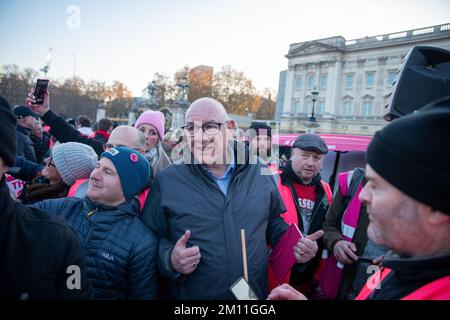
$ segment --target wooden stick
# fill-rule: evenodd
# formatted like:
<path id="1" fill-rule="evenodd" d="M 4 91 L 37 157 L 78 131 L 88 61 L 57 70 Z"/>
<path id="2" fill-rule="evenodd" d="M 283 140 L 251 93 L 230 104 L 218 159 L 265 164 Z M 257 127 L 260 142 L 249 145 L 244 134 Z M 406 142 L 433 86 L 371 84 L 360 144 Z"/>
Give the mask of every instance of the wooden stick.
<path id="1" fill-rule="evenodd" d="M 245 234 L 245 230 L 243 229 L 241 229 L 241 238 L 242 248 L 243 264 L 244 274 L 244 278 L 247 282 L 249 281 L 248 278 L 247 261 L 246 248 Z"/>

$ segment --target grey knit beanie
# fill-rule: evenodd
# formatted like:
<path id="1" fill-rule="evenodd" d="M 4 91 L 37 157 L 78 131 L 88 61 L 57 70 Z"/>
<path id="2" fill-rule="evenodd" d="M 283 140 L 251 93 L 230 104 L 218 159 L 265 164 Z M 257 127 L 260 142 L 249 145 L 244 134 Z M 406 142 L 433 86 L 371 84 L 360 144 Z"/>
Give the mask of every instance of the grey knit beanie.
<path id="1" fill-rule="evenodd" d="M 53 147 L 51 154 L 57 170 L 59 173 L 63 181 L 69 186 L 73 185 L 77 179 L 85 179 L 90 177 L 90 175 L 95 168 L 98 160 L 98 157 L 93 148 L 87 145 L 75 142 L 67 142 Z"/>

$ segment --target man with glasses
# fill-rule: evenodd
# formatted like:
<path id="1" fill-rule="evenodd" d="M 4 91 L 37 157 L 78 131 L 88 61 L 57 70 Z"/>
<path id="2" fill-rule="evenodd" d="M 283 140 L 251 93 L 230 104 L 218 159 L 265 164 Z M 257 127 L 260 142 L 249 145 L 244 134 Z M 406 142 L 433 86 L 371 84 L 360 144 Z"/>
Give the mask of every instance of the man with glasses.
<path id="1" fill-rule="evenodd" d="M 267 295 L 268 244 L 274 246 L 288 226 L 279 215 L 285 210 L 272 176 L 260 174 L 262 169 L 267 167 L 254 155 L 250 155 L 244 145 L 233 139 L 234 121 L 229 119 L 224 107 L 216 100 L 209 98 L 200 98 L 191 104 L 187 111 L 183 128 L 187 144 L 183 154 L 183 161 L 168 167 L 156 177 L 150 194 L 145 204 L 141 218 L 159 237 L 159 268 L 162 276 L 169 280 L 168 299 L 233 299 L 230 288 L 245 273 L 242 253 L 244 242 L 247 255 L 248 281 L 258 297 L 263 298 Z M 245 229 L 245 243 L 241 238 L 241 229 Z M 305 242 L 313 242 L 305 238 Z"/>

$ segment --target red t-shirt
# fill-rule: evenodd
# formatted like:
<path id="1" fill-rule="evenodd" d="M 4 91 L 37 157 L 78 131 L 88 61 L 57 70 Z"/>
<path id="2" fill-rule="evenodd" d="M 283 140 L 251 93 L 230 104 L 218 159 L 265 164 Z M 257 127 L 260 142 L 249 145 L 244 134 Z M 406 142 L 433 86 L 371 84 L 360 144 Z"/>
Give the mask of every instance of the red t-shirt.
<path id="1" fill-rule="evenodd" d="M 303 224 L 303 232 L 305 235 L 309 234 L 309 229 L 311 221 L 313 210 L 315 203 L 317 195 L 315 191 L 316 187 L 315 185 L 311 186 L 302 185 L 295 182 L 294 181 L 293 185 L 298 197 L 298 202 L 301 213 Z"/>

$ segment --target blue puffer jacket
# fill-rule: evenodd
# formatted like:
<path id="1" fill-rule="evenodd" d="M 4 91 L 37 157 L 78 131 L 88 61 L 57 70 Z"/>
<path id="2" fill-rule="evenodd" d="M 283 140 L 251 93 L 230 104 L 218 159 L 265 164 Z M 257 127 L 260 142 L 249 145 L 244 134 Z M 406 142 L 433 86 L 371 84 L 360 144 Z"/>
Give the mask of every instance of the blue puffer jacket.
<path id="1" fill-rule="evenodd" d="M 83 199 L 71 198 L 65 198 L 41 201 L 33 205 L 50 213 L 64 217 L 78 233 L 83 251 L 86 257 L 87 273 L 97 299 L 156 299 L 157 293 L 157 252 L 158 242 L 153 232 L 149 229 L 138 219 L 139 205 L 135 199 L 126 202 L 116 207 L 112 207 L 96 204 L 87 198 Z"/>

